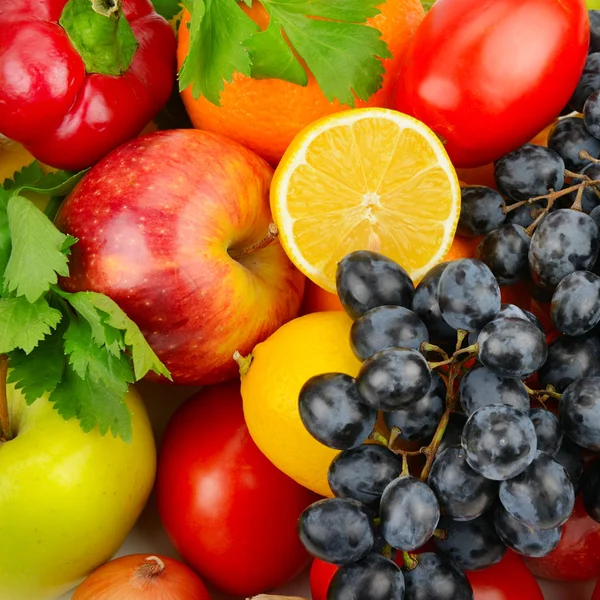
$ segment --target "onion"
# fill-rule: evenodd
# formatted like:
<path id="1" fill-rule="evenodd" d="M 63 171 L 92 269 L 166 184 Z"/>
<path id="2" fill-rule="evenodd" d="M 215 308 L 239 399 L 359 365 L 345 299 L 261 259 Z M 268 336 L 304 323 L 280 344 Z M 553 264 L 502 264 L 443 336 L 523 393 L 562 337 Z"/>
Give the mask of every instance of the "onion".
<path id="1" fill-rule="evenodd" d="M 122 557 L 111 561 L 98 568 L 85 579 L 75 591 L 72 600 L 210 600 L 210 595 L 200 578 L 189 568 L 180 562 L 164 556 L 149 556 L 141 554 L 135 554 Z"/>

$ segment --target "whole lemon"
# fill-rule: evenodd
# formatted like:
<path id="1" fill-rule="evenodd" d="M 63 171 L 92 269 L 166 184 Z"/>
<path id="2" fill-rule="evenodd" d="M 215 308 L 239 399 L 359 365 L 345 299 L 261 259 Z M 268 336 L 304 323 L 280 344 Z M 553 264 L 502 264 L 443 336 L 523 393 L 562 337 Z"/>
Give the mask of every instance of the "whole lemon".
<path id="1" fill-rule="evenodd" d="M 266 340 L 255 347 L 250 357 L 241 360 L 241 388 L 245 418 L 250 433 L 255 443 L 271 462 L 295 481 L 323 496 L 332 496 L 327 477 L 329 465 L 339 452 L 320 443 L 306 430 L 300 418 L 298 407 L 299 392 L 306 381 L 313 376 L 330 372 L 341 372 L 355 377 L 362 364 L 354 355 L 350 347 L 349 338 L 352 321 L 342 310 L 309 314 L 293 320 L 281 327 Z"/>

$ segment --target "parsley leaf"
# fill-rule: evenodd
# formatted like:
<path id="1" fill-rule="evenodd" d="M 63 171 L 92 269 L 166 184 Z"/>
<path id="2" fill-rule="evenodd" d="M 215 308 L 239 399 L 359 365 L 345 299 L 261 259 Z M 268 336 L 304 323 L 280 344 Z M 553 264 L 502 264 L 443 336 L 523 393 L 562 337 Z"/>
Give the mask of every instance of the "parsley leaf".
<path id="1" fill-rule="evenodd" d="M 235 71 L 250 76 L 251 68 L 251 61 L 249 53 L 242 43 L 260 28 L 248 17 L 238 5 L 236 0 L 184 0 L 184 5 L 191 13 L 189 50 L 179 74 L 180 90 L 186 90 L 191 84 L 194 97 L 204 96 L 214 104 L 219 105 L 221 91 L 224 89 L 224 81 L 231 82 Z"/>
<path id="2" fill-rule="evenodd" d="M 3 187 L 6 191 L 10 191 L 12 195 L 17 195 L 22 191 L 29 191 L 47 195 L 58 196 L 64 196 L 71 192 L 71 191 L 87 171 L 86 170 L 75 173 L 63 171 L 44 173 L 38 161 L 34 161 L 29 165 L 25 167 L 14 175 L 12 180 L 5 180 Z"/>
<path id="3" fill-rule="evenodd" d="M 167 20 L 170 20 L 181 12 L 181 4 L 180 0 L 152 0 L 152 3 L 156 12 Z"/>
<path id="4" fill-rule="evenodd" d="M 4 273 L 9 260 L 12 246 L 8 220 L 7 210 L 8 202 L 10 198 L 10 194 L 0 187 L 0 290 L 4 287 L 3 282 L 3 273 Z"/>
<path id="5" fill-rule="evenodd" d="M 22 196 L 12 196 L 8 202 L 7 211 L 8 223 L 12 245 L 12 250 L 4 274 L 4 291 L 10 293 L 14 292 L 19 296 L 24 295 L 29 302 L 35 303 L 58 280 L 57 275 L 68 276 L 68 258 L 63 250 L 75 241 L 59 231 L 54 225 L 34 204 Z"/>
<path id="6" fill-rule="evenodd" d="M 21 349 L 29 354 L 58 324 L 62 318 L 61 312 L 51 307 L 45 298 L 40 298 L 32 304 L 24 296 L 13 298 L 0 298 L 0 354 L 6 354 L 16 349 Z"/>

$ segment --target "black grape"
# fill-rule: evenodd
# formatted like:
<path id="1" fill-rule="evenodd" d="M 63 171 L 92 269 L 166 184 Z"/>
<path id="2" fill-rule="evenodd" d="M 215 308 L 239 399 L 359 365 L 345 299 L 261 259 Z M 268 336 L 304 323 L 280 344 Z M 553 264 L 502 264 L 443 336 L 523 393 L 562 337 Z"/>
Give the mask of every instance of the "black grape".
<path id="1" fill-rule="evenodd" d="M 582 118 L 578 117 L 567 117 L 558 121 L 551 130 L 548 137 L 548 146 L 564 159 L 564 164 L 567 170 L 578 172 L 591 162 L 590 160 L 580 156 L 580 151 L 585 150 L 594 158 L 600 157 L 600 141 L 589 133 Z M 562 189 L 562 185 L 554 189 L 558 190 Z"/>
<path id="2" fill-rule="evenodd" d="M 466 186 L 461 189 L 461 211 L 457 229 L 457 235 L 467 237 L 476 237 L 487 233 L 495 229 L 504 223 L 505 217 L 503 210 L 505 203 L 500 193 L 493 189 L 485 186 Z"/>
<path id="3" fill-rule="evenodd" d="M 529 416 L 534 425 L 537 439 L 537 449 L 553 456 L 558 452 L 561 446 L 563 438 L 563 430 L 557 417 L 549 411 L 542 408 L 532 409 Z"/>
<path id="4" fill-rule="evenodd" d="M 595 52 L 588 55 L 584 69 L 576 89 L 568 104 L 572 110 L 581 113 L 583 110 L 585 102 L 592 93 L 600 88 L 600 53 Z"/>
<path id="5" fill-rule="evenodd" d="M 550 314 L 553 322 L 557 330 L 568 335 L 575 336 L 584 334 L 592 330 L 600 321 L 600 276 L 588 271 L 576 271 L 563 278 L 556 288 L 552 298 Z"/>
<path id="6" fill-rule="evenodd" d="M 559 402 L 559 419 L 567 436 L 579 446 L 598 452 L 600 448 L 600 377 L 596 376 L 576 380 L 565 389 Z"/>
<path id="7" fill-rule="evenodd" d="M 582 499 L 584 507 L 588 515 L 596 522 L 600 522 L 600 462 L 596 461 L 590 468 L 586 474 L 583 482 L 582 491 Z"/>

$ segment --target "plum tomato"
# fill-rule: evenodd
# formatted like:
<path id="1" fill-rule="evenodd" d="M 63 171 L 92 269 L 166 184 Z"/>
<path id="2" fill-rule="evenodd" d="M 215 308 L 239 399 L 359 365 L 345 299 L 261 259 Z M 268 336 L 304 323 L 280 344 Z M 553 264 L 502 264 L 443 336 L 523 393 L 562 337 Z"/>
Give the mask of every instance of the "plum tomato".
<path id="1" fill-rule="evenodd" d="M 493 161 L 524 144 L 557 117 L 569 100 L 583 71 L 588 51 L 590 30 L 587 8 L 584 0 L 445 0 L 434 5 L 411 41 L 403 58 L 404 69 L 399 78 L 395 108 L 422 121 L 444 140 L 447 151 L 455 167 L 477 167 Z"/>
<path id="2" fill-rule="evenodd" d="M 160 517 L 170 539 L 184 561 L 206 581 L 234 596 L 249 597 L 283 585 L 295 577 L 309 562 L 310 558 L 300 542 L 297 532 L 298 518 L 306 507 L 319 499 L 317 495 L 296 483 L 271 464 L 252 441 L 244 420 L 238 381 L 205 388 L 190 398 L 177 410 L 166 429 L 159 458 L 157 481 L 157 498 Z"/>

